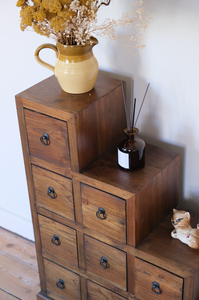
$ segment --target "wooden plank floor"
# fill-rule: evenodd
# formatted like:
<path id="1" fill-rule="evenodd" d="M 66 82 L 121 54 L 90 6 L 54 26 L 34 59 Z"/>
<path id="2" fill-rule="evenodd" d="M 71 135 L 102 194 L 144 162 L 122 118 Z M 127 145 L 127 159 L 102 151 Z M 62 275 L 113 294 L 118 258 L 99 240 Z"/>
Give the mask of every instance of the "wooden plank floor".
<path id="1" fill-rule="evenodd" d="M 34 243 L 21 237 L 6 230 L 0 227 L 0 300 L 14 300 L 18 299 L 23 300 L 36 300 L 36 295 L 40 290 L 38 269 L 37 264 L 35 247 Z"/>

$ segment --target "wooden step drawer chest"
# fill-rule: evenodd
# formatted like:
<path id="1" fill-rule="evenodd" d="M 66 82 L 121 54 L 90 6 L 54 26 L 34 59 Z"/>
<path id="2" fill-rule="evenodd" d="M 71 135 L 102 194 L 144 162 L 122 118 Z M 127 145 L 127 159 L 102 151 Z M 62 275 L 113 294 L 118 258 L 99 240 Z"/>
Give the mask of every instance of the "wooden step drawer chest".
<path id="1" fill-rule="evenodd" d="M 30 199 L 40 277 L 41 291 L 37 296 L 37 300 L 78 300 L 133 299 L 194 300 L 199 299 L 199 290 L 197 286 L 199 263 L 198 253 L 170 237 L 171 225 L 166 218 L 178 203 L 179 155 L 151 145 L 146 145 L 146 167 L 136 172 L 123 171 L 117 164 L 117 151 L 115 147 L 122 137 L 126 122 L 120 81 L 99 76 L 94 89 L 90 92 L 80 95 L 73 95 L 62 92 L 54 76 L 17 95 L 16 100 Z"/>

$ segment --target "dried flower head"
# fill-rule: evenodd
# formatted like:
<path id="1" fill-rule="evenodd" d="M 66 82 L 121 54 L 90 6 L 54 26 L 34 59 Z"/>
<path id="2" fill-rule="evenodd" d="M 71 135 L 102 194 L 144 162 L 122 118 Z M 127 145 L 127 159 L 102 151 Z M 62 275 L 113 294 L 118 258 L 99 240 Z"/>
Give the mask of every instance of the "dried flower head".
<path id="1" fill-rule="evenodd" d="M 31 27 L 36 33 L 50 37 L 63 44 L 72 45 L 81 44 L 83 45 L 89 42 L 91 35 L 95 34 L 113 40 L 119 39 L 128 49 L 128 46 L 117 36 L 116 31 L 117 28 L 129 26 L 132 25 L 142 31 L 146 29 L 149 23 L 150 17 L 144 11 L 141 0 L 133 5 L 132 10 L 127 12 L 118 20 L 113 20 L 107 19 L 101 24 L 97 24 L 97 12 L 102 5 L 109 5 L 112 0 L 18 0 L 16 5 L 21 8 L 20 14 L 21 20 L 20 26 L 22 30 Z M 129 40 L 137 43 L 134 47 L 142 48 L 145 46 L 143 42 L 144 35 L 139 36 L 131 35 Z"/>

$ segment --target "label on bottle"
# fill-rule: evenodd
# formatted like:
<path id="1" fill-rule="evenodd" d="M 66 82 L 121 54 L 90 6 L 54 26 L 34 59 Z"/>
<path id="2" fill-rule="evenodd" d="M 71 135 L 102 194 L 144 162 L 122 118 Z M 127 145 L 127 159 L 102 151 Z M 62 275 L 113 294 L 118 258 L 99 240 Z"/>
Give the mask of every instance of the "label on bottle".
<path id="1" fill-rule="evenodd" d="M 129 169 L 129 155 L 130 154 L 126 153 L 121 152 L 118 148 L 118 164 L 122 167 L 126 169 Z"/>

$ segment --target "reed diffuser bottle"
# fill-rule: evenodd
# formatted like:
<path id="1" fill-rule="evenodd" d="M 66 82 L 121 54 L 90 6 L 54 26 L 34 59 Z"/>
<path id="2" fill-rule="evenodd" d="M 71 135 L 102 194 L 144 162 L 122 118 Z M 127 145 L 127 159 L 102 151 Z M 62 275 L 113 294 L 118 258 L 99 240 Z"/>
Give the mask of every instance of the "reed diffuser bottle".
<path id="1" fill-rule="evenodd" d="M 128 129 L 125 129 L 124 131 L 126 135 L 119 143 L 118 146 L 118 164 L 123 168 L 129 170 L 135 170 L 143 168 L 145 165 L 145 142 L 140 138 L 136 136 L 138 134 L 139 130 L 135 127 L 132 131 L 128 131 Z"/>
<path id="2" fill-rule="evenodd" d="M 137 117 L 136 122 L 134 122 L 135 115 L 136 99 L 131 101 L 131 110 L 129 115 L 129 112 L 128 114 L 126 97 L 124 87 L 124 83 L 122 80 L 122 86 L 125 108 L 127 124 L 127 127 L 124 131 L 126 136 L 119 142 L 118 147 L 118 163 L 121 168 L 128 170 L 138 170 L 144 167 L 145 165 L 145 142 L 140 138 L 137 135 L 139 132 L 138 128 L 135 127 L 135 123 L 136 124 L 143 104 L 149 87 L 149 83 L 148 85 Z"/>

